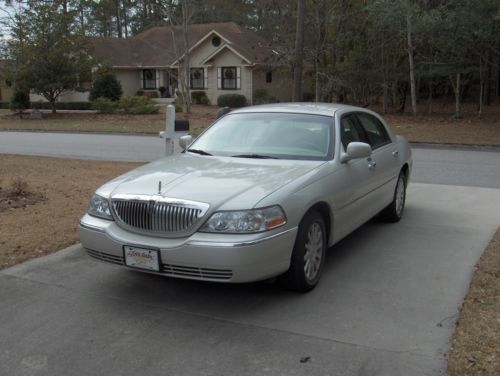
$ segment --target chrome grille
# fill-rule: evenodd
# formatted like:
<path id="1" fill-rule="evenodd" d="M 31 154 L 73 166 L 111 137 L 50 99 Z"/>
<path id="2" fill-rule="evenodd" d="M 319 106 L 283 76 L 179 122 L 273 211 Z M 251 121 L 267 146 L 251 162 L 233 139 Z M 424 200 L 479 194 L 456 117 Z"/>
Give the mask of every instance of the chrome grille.
<path id="1" fill-rule="evenodd" d="M 157 234 L 168 234 L 183 233 L 190 230 L 206 212 L 208 208 L 208 204 L 177 200 L 162 197 L 142 196 L 134 196 L 133 198 L 115 197 L 112 198 L 112 205 L 113 211 L 118 222 L 129 228 Z"/>
<path id="2" fill-rule="evenodd" d="M 232 270 L 226 269 L 219 269 L 203 268 L 184 266 L 166 264 L 162 264 L 161 273 L 170 275 L 174 276 L 195 278 L 196 279 L 219 280 L 230 280 L 233 275 Z"/>
<path id="3" fill-rule="evenodd" d="M 224 281 L 231 280 L 233 276 L 233 271 L 230 269 L 220 269 L 206 268 L 187 266 L 167 264 L 161 264 L 160 273 L 174 277 L 183 278 L 189 278 L 203 280 L 211 280 L 215 281 L 217 280 Z M 88 254 L 92 257 L 107 262 L 122 265 L 124 265 L 123 256 L 118 256 L 94 250 L 86 249 Z M 144 269 L 139 271 L 145 271 Z"/>

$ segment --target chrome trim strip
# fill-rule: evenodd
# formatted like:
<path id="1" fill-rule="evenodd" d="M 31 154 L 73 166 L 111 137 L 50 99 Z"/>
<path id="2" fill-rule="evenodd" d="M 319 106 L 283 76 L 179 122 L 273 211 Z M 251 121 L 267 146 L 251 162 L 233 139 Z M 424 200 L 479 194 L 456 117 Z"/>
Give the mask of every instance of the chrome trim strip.
<path id="1" fill-rule="evenodd" d="M 99 232 L 105 233 L 105 229 L 101 227 L 94 226 L 81 222 L 80 221 L 79 225 L 84 228 L 87 229 Z"/>
<path id="2" fill-rule="evenodd" d="M 298 227 L 294 227 L 285 231 L 263 238 L 255 240 L 240 242 L 233 242 L 203 241 L 199 241 L 195 240 L 186 242 L 185 245 L 201 246 L 208 247 L 237 247 L 248 246 L 258 244 L 275 238 L 280 237 L 290 232 L 298 229 Z M 219 234 L 222 235 L 224 234 Z"/>

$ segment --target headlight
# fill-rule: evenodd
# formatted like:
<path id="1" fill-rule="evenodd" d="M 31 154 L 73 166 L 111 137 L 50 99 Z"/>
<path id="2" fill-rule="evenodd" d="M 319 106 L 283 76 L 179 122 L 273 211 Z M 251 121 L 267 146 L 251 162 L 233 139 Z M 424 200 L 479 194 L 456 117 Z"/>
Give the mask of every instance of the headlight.
<path id="1" fill-rule="evenodd" d="M 110 206 L 109 201 L 105 198 L 96 194 L 94 194 L 91 199 L 89 205 L 88 214 L 97 217 L 109 220 L 113 220 L 111 213 L 111 209 Z"/>
<path id="2" fill-rule="evenodd" d="M 200 232 L 223 233 L 256 233 L 271 230 L 286 224 L 286 217 L 280 206 L 273 206 L 266 208 L 249 210 L 247 211 L 226 211 L 214 213 L 204 226 L 200 230 Z"/>

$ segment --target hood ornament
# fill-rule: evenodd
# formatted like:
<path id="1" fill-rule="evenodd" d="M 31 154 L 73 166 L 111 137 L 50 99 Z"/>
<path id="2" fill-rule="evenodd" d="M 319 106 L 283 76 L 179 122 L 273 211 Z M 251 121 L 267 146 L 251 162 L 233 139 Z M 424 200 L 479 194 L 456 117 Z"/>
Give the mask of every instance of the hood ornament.
<path id="1" fill-rule="evenodd" d="M 158 194 L 161 194 L 162 184 L 161 180 L 160 182 L 159 180 L 158 187 Z"/>

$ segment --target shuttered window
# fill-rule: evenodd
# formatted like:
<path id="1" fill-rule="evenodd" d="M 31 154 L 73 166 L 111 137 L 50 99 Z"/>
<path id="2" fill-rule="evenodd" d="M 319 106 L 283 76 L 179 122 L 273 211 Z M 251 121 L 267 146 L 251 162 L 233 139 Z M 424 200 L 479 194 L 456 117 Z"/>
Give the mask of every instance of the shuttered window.
<path id="1" fill-rule="evenodd" d="M 232 90 L 239 89 L 241 88 L 241 67 L 222 67 L 218 69 L 218 89 Z"/>

